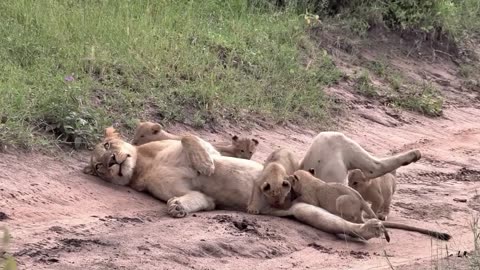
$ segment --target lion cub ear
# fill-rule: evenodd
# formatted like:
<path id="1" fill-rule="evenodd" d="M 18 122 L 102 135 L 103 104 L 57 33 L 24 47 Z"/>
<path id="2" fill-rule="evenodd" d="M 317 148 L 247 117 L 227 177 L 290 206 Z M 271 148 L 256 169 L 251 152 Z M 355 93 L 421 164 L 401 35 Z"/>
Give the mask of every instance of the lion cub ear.
<path id="1" fill-rule="evenodd" d="M 156 123 L 151 127 L 152 131 L 152 135 L 153 133 L 154 135 L 159 133 L 162 129 L 162 126 L 160 124 Z"/>
<path id="2" fill-rule="evenodd" d="M 315 176 L 315 169 L 314 168 L 310 168 L 309 170 L 308 168 L 308 172 L 313 176 Z"/>
<path id="3" fill-rule="evenodd" d="M 109 126 L 111 127 L 107 127 L 104 132 L 105 139 L 119 139 L 120 137 L 119 133 L 112 127 L 114 126 Z"/>
<path id="4" fill-rule="evenodd" d="M 253 138 L 251 139 L 256 146 L 260 143 L 259 142 L 257 139 Z"/>

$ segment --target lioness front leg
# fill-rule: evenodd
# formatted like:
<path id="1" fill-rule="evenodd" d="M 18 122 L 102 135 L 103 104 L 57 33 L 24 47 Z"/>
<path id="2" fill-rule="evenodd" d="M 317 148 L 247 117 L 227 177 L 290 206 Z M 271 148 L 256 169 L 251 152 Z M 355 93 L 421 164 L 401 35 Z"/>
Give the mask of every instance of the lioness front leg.
<path id="1" fill-rule="evenodd" d="M 196 136 L 189 135 L 182 137 L 181 142 L 192 165 L 194 169 L 204 175 L 209 176 L 213 174 L 215 168 L 214 163 L 212 158 L 208 152 L 201 143 L 199 139 Z"/>
<path id="2" fill-rule="evenodd" d="M 177 218 L 181 218 L 186 216 L 187 214 L 204 210 L 214 210 L 215 206 L 214 200 L 208 196 L 200 192 L 196 191 L 191 191 L 186 194 L 182 196 L 170 198 L 167 202 L 167 213 L 171 216 Z"/>
<path id="3" fill-rule="evenodd" d="M 386 230 L 382 223 L 378 220 L 372 219 L 363 224 L 358 224 L 347 221 L 338 216 L 334 215 L 323 209 L 309 204 L 301 203 L 294 203 L 288 211 L 273 211 L 269 213 L 272 215 L 284 216 L 288 214 L 293 216 L 298 220 L 325 232 L 336 234 L 346 234 L 355 237 L 362 238 L 366 240 L 383 235 L 386 235 Z"/>

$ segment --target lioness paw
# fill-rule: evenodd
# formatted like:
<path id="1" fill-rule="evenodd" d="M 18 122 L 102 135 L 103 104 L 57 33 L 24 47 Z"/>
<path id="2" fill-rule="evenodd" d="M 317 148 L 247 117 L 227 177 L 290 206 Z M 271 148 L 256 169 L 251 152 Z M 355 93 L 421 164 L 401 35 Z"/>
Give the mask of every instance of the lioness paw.
<path id="1" fill-rule="evenodd" d="M 167 213 L 171 216 L 175 218 L 182 218 L 186 216 L 187 214 L 187 212 L 180 202 L 177 197 L 173 197 L 167 201 Z"/>
<path id="2" fill-rule="evenodd" d="M 248 206 L 247 209 L 247 211 L 249 214 L 258 215 L 260 212 L 258 208 L 252 206 Z"/>
<path id="3" fill-rule="evenodd" d="M 362 225 L 360 237 L 364 238 L 366 240 L 373 238 L 377 238 L 381 236 L 383 234 L 389 243 L 390 239 L 390 238 L 386 229 L 380 220 L 376 219 L 370 219 Z"/>
<path id="4" fill-rule="evenodd" d="M 199 173 L 203 175 L 210 176 L 214 173 L 215 168 L 213 160 L 210 158 L 207 160 L 205 160 L 201 162 L 198 162 L 197 166 L 196 166 Z"/>

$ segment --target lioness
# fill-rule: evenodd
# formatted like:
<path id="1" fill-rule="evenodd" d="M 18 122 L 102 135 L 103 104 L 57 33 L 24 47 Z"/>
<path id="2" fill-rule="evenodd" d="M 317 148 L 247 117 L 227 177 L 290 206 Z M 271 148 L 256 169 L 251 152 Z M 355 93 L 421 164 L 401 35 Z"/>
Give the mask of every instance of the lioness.
<path id="1" fill-rule="evenodd" d="M 250 159 L 256 151 L 259 141 L 254 138 L 246 138 L 235 135 L 231 137 L 231 144 L 217 143 L 213 143 L 212 146 L 224 156 L 236 157 L 246 159 Z M 151 122 L 140 122 L 137 126 L 132 143 L 134 145 L 140 145 L 154 141 L 169 140 L 181 140 L 182 136 L 172 134 L 164 130 L 160 124 Z"/>
<path id="2" fill-rule="evenodd" d="M 148 143 L 140 146 L 134 146 L 118 138 L 111 128 L 103 141 L 97 145 L 89 164 L 83 171 L 98 176 L 106 181 L 120 185 L 128 185 L 139 191 L 147 191 L 160 200 L 167 201 L 167 213 L 173 217 L 184 217 L 188 213 L 213 209 L 217 206 L 223 206 L 232 209 L 245 210 L 254 183 L 262 171 L 263 166 L 255 161 L 222 156 L 208 143 L 195 136 L 185 136 L 180 140 L 166 140 Z M 360 237 L 366 240 L 375 237 L 379 237 L 384 233 L 385 228 L 380 220 L 372 219 L 363 224 L 351 223 L 318 207 L 302 203 L 294 203 L 289 209 L 277 214 L 274 210 L 263 214 L 292 216 L 301 221 L 323 231 L 335 234 L 347 234 L 353 237 Z M 437 233 L 436 237 L 447 239 L 451 237 L 447 234 Z M 332 149 L 334 153 L 341 149 Z"/>

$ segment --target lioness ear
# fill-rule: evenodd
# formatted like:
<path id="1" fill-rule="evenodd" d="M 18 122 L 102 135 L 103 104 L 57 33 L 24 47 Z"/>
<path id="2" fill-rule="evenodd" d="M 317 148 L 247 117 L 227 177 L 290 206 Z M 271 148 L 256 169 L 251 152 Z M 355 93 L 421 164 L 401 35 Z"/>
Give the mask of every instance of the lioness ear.
<path id="1" fill-rule="evenodd" d="M 232 137 L 232 141 L 237 141 L 239 139 L 237 135 L 235 135 Z"/>
<path id="2" fill-rule="evenodd" d="M 159 133 L 161 131 L 162 127 L 160 124 L 156 123 L 152 126 L 152 132 L 154 135 Z"/>
<path id="3" fill-rule="evenodd" d="M 260 144 L 258 143 L 260 142 L 256 139 L 255 138 L 251 139 L 254 143 L 256 145 Z"/>
<path id="4" fill-rule="evenodd" d="M 93 166 L 87 165 L 89 166 L 84 167 L 83 172 L 85 174 L 95 175 L 95 173 L 92 167 Z"/>
<path id="5" fill-rule="evenodd" d="M 314 176 L 315 176 L 315 169 L 313 168 L 311 168 L 307 171 Z"/>
<path id="6" fill-rule="evenodd" d="M 104 133 L 105 139 L 117 139 L 119 138 L 119 134 L 115 129 L 114 127 L 113 129 L 113 126 L 106 128 Z"/>

